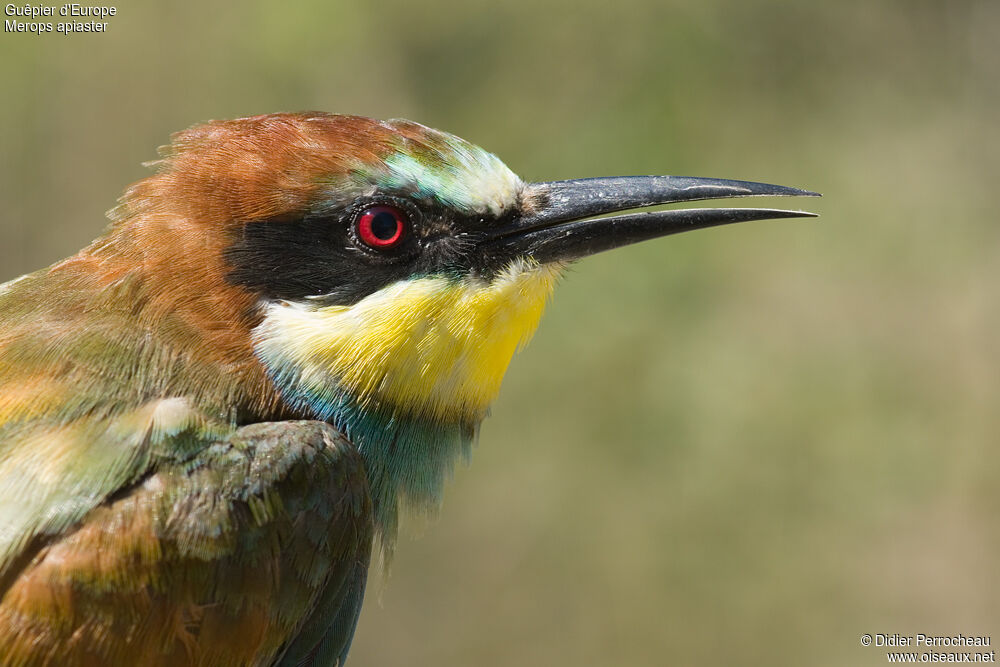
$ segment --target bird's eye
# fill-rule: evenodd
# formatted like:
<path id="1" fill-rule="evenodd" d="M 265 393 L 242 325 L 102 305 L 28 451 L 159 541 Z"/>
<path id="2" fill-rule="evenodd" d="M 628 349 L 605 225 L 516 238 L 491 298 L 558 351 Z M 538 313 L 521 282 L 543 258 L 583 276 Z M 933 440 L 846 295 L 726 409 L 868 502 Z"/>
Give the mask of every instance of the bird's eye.
<path id="1" fill-rule="evenodd" d="M 408 218 L 404 212 L 394 207 L 385 205 L 378 205 L 369 207 L 361 211 L 356 221 L 358 238 L 366 245 L 377 250 L 387 249 L 397 246 L 405 237 L 408 225 Z"/>

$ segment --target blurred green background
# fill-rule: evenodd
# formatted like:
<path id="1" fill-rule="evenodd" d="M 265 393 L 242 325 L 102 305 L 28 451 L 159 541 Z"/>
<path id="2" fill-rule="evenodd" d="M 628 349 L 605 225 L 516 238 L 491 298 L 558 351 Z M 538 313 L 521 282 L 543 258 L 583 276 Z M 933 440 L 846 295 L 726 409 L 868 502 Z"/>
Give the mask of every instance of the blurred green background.
<path id="1" fill-rule="evenodd" d="M 73 253 L 103 229 L 105 212 L 173 132 L 199 121 L 283 110 L 317 109 L 414 120 L 454 132 L 497 153 L 526 180 L 663 172 L 760 180 L 820 190 L 826 198 L 794 203 L 822 213 L 820 220 L 754 223 L 675 237 L 590 258 L 567 275 L 533 344 L 514 361 L 470 468 L 458 471 L 438 520 L 408 522 L 387 586 L 373 581 L 352 654 L 352 665 L 886 665 L 884 651 L 859 646 L 861 633 L 999 634 L 1000 452 L 1000 225 L 995 202 L 1000 160 L 1000 4 L 995 0 L 691 1 L 473 2 L 208 2 L 124 4 L 104 35 L 3 35 L 0 44 L 0 199 L 0 282 Z"/>

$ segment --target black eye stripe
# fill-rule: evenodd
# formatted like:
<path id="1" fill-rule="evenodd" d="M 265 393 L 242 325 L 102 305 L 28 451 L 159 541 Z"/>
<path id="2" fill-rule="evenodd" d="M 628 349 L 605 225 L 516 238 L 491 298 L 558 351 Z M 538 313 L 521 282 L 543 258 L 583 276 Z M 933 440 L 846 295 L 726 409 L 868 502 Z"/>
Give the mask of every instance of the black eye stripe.
<path id="1" fill-rule="evenodd" d="M 298 300 L 321 297 L 326 305 L 350 305 L 388 285 L 415 275 L 437 274 L 490 276 L 507 265 L 507 259 L 476 253 L 476 242 L 488 227 L 503 224 L 503 219 L 464 216 L 432 202 L 415 202 L 401 197 L 379 194 L 341 207 L 321 206 L 314 212 L 300 216 L 284 215 L 269 219 L 249 221 L 233 228 L 225 256 L 229 269 L 226 280 L 270 299 Z M 368 245 L 361 237 L 359 222 L 363 213 L 376 207 L 387 207 L 403 215 L 402 239 L 384 246 L 398 228 L 382 220 L 394 221 L 394 216 L 373 221 L 372 237 L 379 246 Z"/>
<path id="2" fill-rule="evenodd" d="M 393 252 L 383 252 L 363 246 L 355 233 L 349 231 L 341 217 L 316 217 L 297 220 L 276 219 L 251 222 L 233 230 L 230 244 L 224 255 L 229 267 L 227 278 L 229 282 L 257 292 L 269 299 L 300 300 L 321 295 L 329 295 L 329 304 L 349 305 L 393 282 L 404 279 L 412 272 L 409 255 L 397 257 Z"/>

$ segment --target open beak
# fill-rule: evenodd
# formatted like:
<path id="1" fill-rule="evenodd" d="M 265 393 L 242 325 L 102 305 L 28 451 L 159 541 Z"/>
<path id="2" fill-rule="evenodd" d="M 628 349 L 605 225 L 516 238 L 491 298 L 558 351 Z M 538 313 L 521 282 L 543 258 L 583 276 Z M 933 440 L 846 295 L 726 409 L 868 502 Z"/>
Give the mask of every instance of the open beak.
<path id="1" fill-rule="evenodd" d="M 635 176 L 582 179 L 528 184 L 522 196 L 523 214 L 507 224 L 494 229 L 484 243 L 492 253 L 504 256 L 529 256 L 540 262 L 567 261 L 638 242 L 687 231 L 746 221 L 816 216 L 810 212 L 760 208 L 702 208 L 633 213 L 608 217 L 595 217 L 619 211 L 680 202 L 754 196 L 821 196 L 817 193 L 789 187 L 744 181 L 704 178 L 665 176 Z"/>

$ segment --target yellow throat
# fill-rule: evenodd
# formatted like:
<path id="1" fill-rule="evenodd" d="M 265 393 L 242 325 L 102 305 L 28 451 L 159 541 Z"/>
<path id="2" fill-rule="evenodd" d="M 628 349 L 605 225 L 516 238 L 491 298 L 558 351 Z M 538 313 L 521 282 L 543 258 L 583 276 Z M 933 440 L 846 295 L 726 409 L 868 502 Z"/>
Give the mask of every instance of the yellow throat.
<path id="1" fill-rule="evenodd" d="M 376 407 L 394 413 L 438 420 L 478 424 L 497 395 L 504 374 L 516 350 L 528 341 L 536 328 L 563 266 L 558 264 L 544 265 L 518 261 L 490 281 L 474 278 L 422 277 L 394 283 L 352 305 L 319 307 L 304 303 L 277 302 L 269 305 L 263 322 L 254 331 L 255 350 L 287 397 L 313 406 L 331 404 L 346 393 L 362 407 Z"/>

